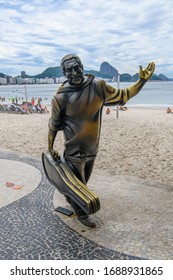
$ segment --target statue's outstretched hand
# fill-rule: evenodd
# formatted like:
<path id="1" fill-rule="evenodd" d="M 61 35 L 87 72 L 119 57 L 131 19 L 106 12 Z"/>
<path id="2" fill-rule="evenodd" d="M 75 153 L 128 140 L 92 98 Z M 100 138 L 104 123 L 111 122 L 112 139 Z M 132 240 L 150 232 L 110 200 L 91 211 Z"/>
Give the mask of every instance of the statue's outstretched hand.
<path id="1" fill-rule="evenodd" d="M 155 69 L 155 64 L 156 63 L 153 62 L 149 63 L 147 67 L 145 67 L 147 68 L 143 70 L 141 64 L 139 67 L 139 74 L 140 78 L 145 80 L 149 80 L 153 73 Z"/>
<path id="2" fill-rule="evenodd" d="M 49 149 L 49 151 L 53 159 L 56 161 L 60 160 L 60 156 L 58 152 L 57 151 L 53 149 Z"/>

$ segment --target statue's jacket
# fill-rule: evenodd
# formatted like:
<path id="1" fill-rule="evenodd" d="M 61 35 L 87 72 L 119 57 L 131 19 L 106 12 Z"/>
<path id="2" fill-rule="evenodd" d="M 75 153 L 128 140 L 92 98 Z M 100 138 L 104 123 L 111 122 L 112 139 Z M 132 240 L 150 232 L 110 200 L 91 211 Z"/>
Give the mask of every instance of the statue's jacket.
<path id="1" fill-rule="evenodd" d="M 95 157 L 98 151 L 101 125 L 101 119 L 103 106 L 120 105 L 124 105 L 130 98 L 128 89 L 116 89 L 106 84 L 104 80 L 98 80 L 92 75 L 85 75 L 85 79 L 82 85 L 79 86 L 71 85 L 66 81 L 61 85 L 52 99 L 52 112 L 48 127 L 52 130 L 57 131 L 63 130 L 65 141 L 65 156 L 78 159 L 82 159 L 90 157 Z"/>

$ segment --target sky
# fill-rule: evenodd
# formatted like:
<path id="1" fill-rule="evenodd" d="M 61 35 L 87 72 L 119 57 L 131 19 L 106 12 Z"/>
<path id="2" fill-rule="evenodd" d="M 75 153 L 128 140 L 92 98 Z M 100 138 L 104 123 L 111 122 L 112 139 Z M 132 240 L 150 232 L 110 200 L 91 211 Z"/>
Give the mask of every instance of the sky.
<path id="1" fill-rule="evenodd" d="M 25 71 L 29 75 L 35 75 L 43 72 L 46 68 L 51 67 L 59 66 L 61 60 L 64 55 L 71 53 L 77 54 L 81 59 L 86 70 L 95 70 L 99 71 L 101 63 L 106 61 L 116 68 L 120 74 L 124 73 L 128 73 L 132 75 L 139 71 L 139 65 L 142 65 L 144 69 L 150 61 L 154 61 L 156 64 L 155 74 L 164 74 L 169 78 L 173 78 L 173 0 L 167 0 L 104 0 L 49 0 L 45 1 L 41 0 L 5 0 L 0 0 L 0 72 L 13 76 L 20 75 L 21 71 Z"/>

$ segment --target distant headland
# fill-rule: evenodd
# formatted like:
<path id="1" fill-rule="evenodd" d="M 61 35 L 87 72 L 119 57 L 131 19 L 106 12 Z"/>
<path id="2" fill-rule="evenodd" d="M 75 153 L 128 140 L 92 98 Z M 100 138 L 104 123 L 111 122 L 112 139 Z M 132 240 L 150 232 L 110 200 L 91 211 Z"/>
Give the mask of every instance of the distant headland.
<path id="1" fill-rule="evenodd" d="M 45 69 L 42 73 L 36 75 L 30 76 L 32 75 L 27 75 L 25 71 L 20 72 L 22 74 L 15 77 L 12 77 L 6 74 L 2 73 L 0 73 L 0 85 L 4 84 L 27 83 L 51 83 L 47 81 L 52 78 L 52 82 L 59 83 L 57 82 L 62 82 L 64 78 L 60 66 L 55 66 L 57 67 L 50 67 Z M 109 82 L 116 82 L 118 75 L 120 78 L 120 82 L 136 82 L 139 78 L 139 74 L 137 73 L 133 75 L 127 74 L 129 73 L 124 73 L 120 74 L 116 68 L 111 65 L 107 62 L 102 62 L 100 66 L 100 67 L 99 71 L 93 70 L 84 70 L 84 74 L 92 74 L 96 77 L 104 79 L 108 81 Z M 173 78 L 168 78 L 163 74 L 158 74 L 160 75 L 153 74 L 150 80 L 151 81 L 173 81 Z"/>

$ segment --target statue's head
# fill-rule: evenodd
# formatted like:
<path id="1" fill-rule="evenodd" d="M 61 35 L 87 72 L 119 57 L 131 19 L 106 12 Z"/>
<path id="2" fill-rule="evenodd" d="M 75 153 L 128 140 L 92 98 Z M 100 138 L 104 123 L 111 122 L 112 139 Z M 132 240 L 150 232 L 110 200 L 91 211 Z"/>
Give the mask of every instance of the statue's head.
<path id="1" fill-rule="evenodd" d="M 64 56 L 61 61 L 61 66 L 63 74 L 65 75 L 69 82 L 69 84 L 79 85 L 82 84 L 83 80 L 84 80 L 83 71 L 83 67 L 82 63 L 80 59 L 77 55 L 71 54 Z"/>

